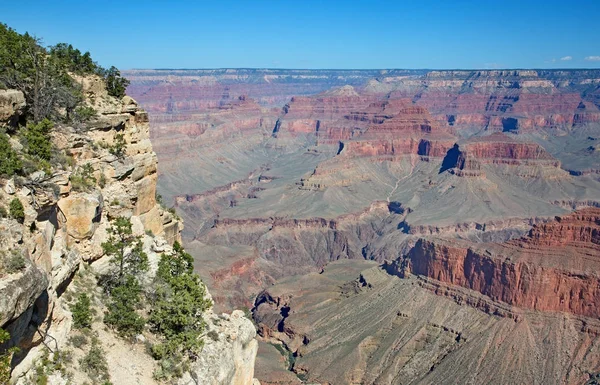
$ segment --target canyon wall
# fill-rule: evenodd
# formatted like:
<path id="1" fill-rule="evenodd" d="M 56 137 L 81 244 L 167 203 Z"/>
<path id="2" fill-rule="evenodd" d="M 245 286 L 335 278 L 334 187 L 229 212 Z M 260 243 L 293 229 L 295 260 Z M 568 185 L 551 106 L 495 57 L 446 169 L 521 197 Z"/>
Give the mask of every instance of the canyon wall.
<path id="1" fill-rule="evenodd" d="M 67 298 L 77 274 L 84 275 L 88 271 L 102 271 L 107 263 L 101 244 L 108 240 L 111 219 L 124 216 L 131 220 L 134 235 L 140 236 L 151 266 L 149 280 L 156 271 L 160 254 L 173 252 L 170 244 L 181 241 L 182 221 L 156 201 L 157 159 L 149 139 L 148 114 L 128 95 L 120 101 L 108 95 L 102 79 L 95 77 L 79 78 L 87 102 L 98 114 L 90 122 L 71 126 L 58 124 L 51 130 L 51 139 L 57 151 L 73 161 L 49 172 L 39 171 L 29 175 L 1 180 L 0 204 L 4 209 L 15 197 L 24 205 L 24 217 L 22 221 L 4 217 L 0 218 L 0 249 L 3 267 L 0 271 L 0 326 L 10 333 L 11 338 L 2 348 L 16 346 L 21 350 L 12 357 L 12 379 L 18 384 L 28 383 L 35 367 L 47 353 L 66 349 L 73 326 L 70 302 Z M 211 309 L 204 317 L 207 327 L 217 337 L 205 338 L 205 348 L 179 383 L 197 383 L 198 379 L 213 384 L 254 385 L 253 374 L 256 351 L 255 327 L 240 311 L 230 315 L 216 315 Z M 137 348 L 124 340 L 114 339 L 114 344 L 106 349 L 113 382 L 146 381 L 151 377 L 152 367 L 148 367 L 149 373 L 136 373 L 139 354 L 132 355 L 131 367 L 123 363 L 122 351 Z M 1 124 L 12 125 L 21 118 L 24 100 L 20 92 L 10 90 L 0 92 Z M 94 178 L 94 186 L 85 189 L 73 182 L 85 165 L 90 171 L 88 178 Z M 13 256 L 21 257 L 24 265 L 15 271 L 4 268 Z M 123 141 L 123 154 L 116 154 L 108 150 L 119 140 Z M 20 145 L 15 141 L 12 145 L 18 150 Z M 153 363 L 149 356 L 144 362 Z"/>
<path id="2" fill-rule="evenodd" d="M 499 244 L 472 244 L 432 239 L 420 239 L 404 258 L 394 263 L 393 271 L 403 276 L 410 273 L 431 278 L 446 284 L 461 286 L 481 293 L 496 301 L 534 310 L 564 312 L 595 318 L 600 315 L 600 278 L 597 273 L 600 266 L 600 210 L 591 208 L 581 210 L 571 215 L 560 217 L 553 221 L 535 225 L 526 237 Z"/>

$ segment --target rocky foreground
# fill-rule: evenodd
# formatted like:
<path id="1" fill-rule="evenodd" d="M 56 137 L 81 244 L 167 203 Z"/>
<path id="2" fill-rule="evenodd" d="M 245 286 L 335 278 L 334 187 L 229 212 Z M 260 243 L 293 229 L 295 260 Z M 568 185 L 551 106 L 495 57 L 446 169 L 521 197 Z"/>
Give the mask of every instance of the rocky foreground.
<path id="1" fill-rule="evenodd" d="M 156 199 L 157 159 L 149 139 L 148 114 L 128 95 L 119 101 L 107 94 L 102 80 L 94 77 L 80 78 L 88 107 L 93 107 L 97 114 L 90 122 L 75 127 L 60 125 L 51 130 L 52 141 L 57 150 L 72 160 L 62 172 L 37 172 L 18 179 L 1 179 L 0 204 L 3 208 L 16 198 L 24 205 L 24 217 L 20 221 L 3 216 L 0 220 L 0 250 L 4 268 L 12 255 L 21 256 L 22 266 L 0 270 L 0 326 L 12 336 L 3 348 L 16 346 L 21 350 L 12 357 L 12 382 L 23 384 L 39 381 L 39 373 L 45 373 L 45 382 L 50 384 L 87 383 L 88 379 L 79 367 L 79 348 L 73 346 L 74 335 L 72 309 L 73 296 L 84 290 L 91 290 L 94 298 L 104 295 L 100 289 L 94 290 L 96 274 L 106 269 L 107 263 L 101 244 L 108 239 L 107 230 L 112 219 L 124 216 L 132 222 L 134 235 L 142 237 L 143 247 L 150 261 L 149 281 L 155 273 L 161 253 L 173 253 L 171 243 L 181 240 L 182 222 L 177 216 L 159 204 Z M 241 311 L 219 315 L 210 310 L 203 318 L 207 325 L 203 351 L 178 384 L 253 384 L 254 363 L 257 347 L 255 328 Z M 152 377 L 157 364 L 147 353 L 143 343 L 148 336 L 139 335 L 134 342 L 122 340 L 96 322 L 93 327 L 105 349 L 111 381 L 115 384 L 143 384 L 160 383 Z M 26 101 L 20 91 L 0 90 L 0 124 L 12 128 L 20 119 Z M 75 358 L 59 371 L 41 366 L 51 357 L 71 351 Z M 84 167 L 91 170 L 87 178 L 98 182 L 83 191 L 72 182 Z M 123 154 L 118 156 L 108 150 L 119 141 L 123 141 Z M 18 152 L 20 144 L 15 141 L 10 143 Z M 86 282 L 93 287 L 84 288 Z"/>
<path id="2" fill-rule="evenodd" d="M 132 91 L 151 112 L 152 139 L 160 160 L 158 189 L 187 221 L 182 236 L 187 249 L 195 255 L 197 267 L 213 293 L 217 308 L 251 307 L 261 336 L 256 375 L 263 383 L 288 384 L 311 382 L 335 384 L 484 383 L 580 384 L 600 372 L 598 349 L 598 208 L 600 204 L 600 150 L 600 71 L 333 71 L 205 70 L 201 71 L 138 71 L 129 73 Z"/>

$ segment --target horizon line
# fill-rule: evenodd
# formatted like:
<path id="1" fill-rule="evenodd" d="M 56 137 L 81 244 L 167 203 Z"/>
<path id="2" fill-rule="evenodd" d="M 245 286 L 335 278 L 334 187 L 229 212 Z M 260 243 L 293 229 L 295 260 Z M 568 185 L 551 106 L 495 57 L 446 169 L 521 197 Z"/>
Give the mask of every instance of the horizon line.
<path id="1" fill-rule="evenodd" d="M 526 70 L 541 71 L 593 71 L 600 70 L 600 67 L 596 68 L 585 67 L 567 68 L 527 68 L 523 67 L 507 68 L 474 68 L 470 69 L 464 68 L 361 68 L 281 68 L 259 67 L 215 67 L 211 68 L 139 68 L 119 69 L 122 71 L 205 71 L 228 70 L 241 70 L 286 71 L 522 71 Z"/>

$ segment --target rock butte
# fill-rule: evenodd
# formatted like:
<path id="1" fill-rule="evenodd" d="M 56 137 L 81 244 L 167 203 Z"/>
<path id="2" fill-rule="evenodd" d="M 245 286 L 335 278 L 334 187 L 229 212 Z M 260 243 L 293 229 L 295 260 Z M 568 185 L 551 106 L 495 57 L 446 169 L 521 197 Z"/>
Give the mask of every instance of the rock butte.
<path id="1" fill-rule="evenodd" d="M 186 220 L 183 239 L 220 308 L 251 307 L 261 336 L 256 375 L 265 384 L 297 384 L 303 380 L 328 384 L 465 383 L 520 383 L 581 384 L 600 371 L 598 348 L 600 179 L 600 70 L 414 71 L 222 70 L 158 71 L 129 71 L 130 91 L 150 113 L 151 137 L 159 159 L 158 189 Z M 280 344 L 284 357 L 266 342 Z"/>

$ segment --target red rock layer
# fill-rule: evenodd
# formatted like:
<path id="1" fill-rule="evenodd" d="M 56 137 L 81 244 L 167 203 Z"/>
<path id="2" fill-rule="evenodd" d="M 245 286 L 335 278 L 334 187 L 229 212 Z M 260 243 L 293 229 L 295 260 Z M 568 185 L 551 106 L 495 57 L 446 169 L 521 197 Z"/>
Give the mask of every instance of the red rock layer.
<path id="1" fill-rule="evenodd" d="M 600 209 L 591 208 L 560 218 L 553 222 L 534 226 L 527 237 L 498 245 L 492 244 L 469 246 L 462 243 L 421 239 L 408 254 L 404 267 L 414 274 L 426 276 L 442 282 L 475 290 L 495 300 L 521 307 L 544 311 L 561 311 L 591 317 L 600 317 L 600 238 Z"/>
<path id="2" fill-rule="evenodd" d="M 355 112 L 345 117 L 350 120 L 368 123 L 368 127 L 358 135 L 344 143 L 344 154 L 351 156 L 395 156 L 412 154 L 429 157 L 444 157 L 449 149 L 454 145 L 455 141 L 454 137 L 441 128 L 438 122 L 434 120 L 426 109 L 417 105 L 406 99 L 398 99 L 373 103 L 361 114 Z"/>
<path id="3" fill-rule="evenodd" d="M 447 153 L 442 166 L 442 170 L 451 169 L 457 175 L 471 175 L 475 176 L 480 174 L 481 164 L 523 165 L 530 166 L 560 167 L 560 162 L 554 158 L 542 147 L 536 143 L 520 141 L 513 139 L 502 133 L 496 133 L 488 136 L 472 138 L 465 143 L 457 144 Z"/>
<path id="4" fill-rule="evenodd" d="M 355 134 L 355 130 L 366 126 L 365 122 L 359 123 L 346 117 L 352 116 L 353 112 L 364 110 L 372 101 L 379 99 L 373 96 L 367 97 L 330 94 L 324 94 L 311 97 L 293 97 L 289 103 L 284 106 L 281 121 L 281 130 L 292 134 L 303 133 L 314 133 L 318 135 L 320 141 L 331 142 L 349 139 Z"/>
<path id="5" fill-rule="evenodd" d="M 346 148 L 346 152 L 352 156 L 395 156 L 412 154 L 417 155 L 437 157 L 441 157 L 445 156 L 448 150 L 454 145 L 454 141 L 435 141 L 426 139 L 412 138 L 406 138 L 402 139 L 392 139 L 362 140 L 350 141 L 345 144 Z"/>
<path id="6" fill-rule="evenodd" d="M 413 78 L 390 80 L 395 90 L 389 95 L 393 98 L 406 97 L 413 98 L 417 104 L 426 107 L 436 119 L 446 121 L 456 128 L 479 127 L 497 131 L 513 130 L 526 131 L 533 131 L 541 129 L 569 129 L 574 126 L 600 122 L 600 113 L 593 91 L 598 75 L 594 72 L 583 72 L 579 73 L 528 71 L 431 71 L 417 80 Z M 506 119 L 512 119 L 514 124 L 506 125 Z"/>

